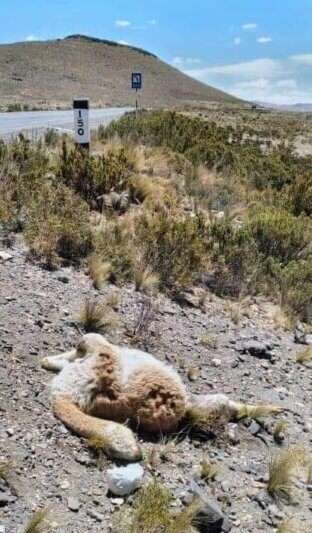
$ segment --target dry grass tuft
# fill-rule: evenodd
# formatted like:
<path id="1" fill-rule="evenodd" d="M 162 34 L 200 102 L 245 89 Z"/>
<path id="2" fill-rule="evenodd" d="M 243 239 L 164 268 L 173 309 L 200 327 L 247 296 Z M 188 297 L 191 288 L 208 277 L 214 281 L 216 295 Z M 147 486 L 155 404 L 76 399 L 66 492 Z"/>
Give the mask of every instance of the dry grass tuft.
<path id="1" fill-rule="evenodd" d="M 294 482 L 294 476 L 304 458 L 305 452 L 301 446 L 292 446 L 275 455 L 270 459 L 269 466 L 269 478 L 267 488 L 268 492 L 274 499 L 288 501 L 292 501 L 295 487 Z"/>
<path id="2" fill-rule="evenodd" d="M 168 530 L 168 533 L 188 533 L 192 525 L 196 526 L 197 519 L 200 504 L 197 498 L 195 497 L 192 502 L 185 507 L 179 514 L 175 516 Z"/>
<path id="3" fill-rule="evenodd" d="M 199 342 L 203 345 L 213 349 L 216 349 L 218 345 L 218 342 L 216 337 L 207 333 L 207 334 L 202 335 L 199 340 Z"/>
<path id="4" fill-rule="evenodd" d="M 78 318 L 78 323 L 82 326 L 86 333 L 103 333 L 108 331 L 112 329 L 116 324 L 116 318 L 112 314 L 108 312 L 107 306 L 99 303 L 93 300 L 86 301 L 80 314 Z"/>
<path id="5" fill-rule="evenodd" d="M 109 308 L 113 309 L 114 311 L 118 311 L 120 306 L 120 299 L 121 301 L 119 294 L 115 292 L 113 292 L 106 298 L 105 305 Z"/>
<path id="6" fill-rule="evenodd" d="M 211 462 L 209 458 L 203 458 L 201 462 L 201 464 L 200 477 L 206 481 L 212 480 L 211 481 L 215 480 L 220 470 L 220 468 L 216 465 Z"/>
<path id="7" fill-rule="evenodd" d="M 212 438 L 218 438 L 225 435 L 225 431 L 226 425 L 229 421 L 231 417 L 230 414 L 217 415 L 217 414 L 206 409 L 202 409 L 197 407 L 189 407 L 186 413 L 185 420 L 186 428 L 193 433 L 207 437 Z"/>
<path id="8" fill-rule="evenodd" d="M 304 524 L 293 517 L 285 517 L 280 523 L 277 528 L 277 529 L 276 533 L 309 533 L 309 526 Z"/>
<path id="9" fill-rule="evenodd" d="M 163 437 L 159 445 L 159 455 L 160 459 L 164 462 L 169 462 L 170 460 L 170 455 L 172 452 L 176 447 L 179 441 L 179 437 Z"/>
<path id="10" fill-rule="evenodd" d="M 96 460 L 97 465 L 100 470 L 103 470 L 104 466 L 106 466 L 107 462 L 107 459 L 105 455 L 105 452 L 109 446 L 109 442 L 103 438 L 97 437 L 93 437 L 88 440 L 89 447 L 91 448 L 91 449 L 93 453 Z"/>
<path id="11" fill-rule="evenodd" d="M 134 268 L 133 275 L 135 286 L 135 290 L 138 291 L 148 293 L 155 293 L 157 289 L 159 282 L 159 277 L 154 273 L 150 267 L 143 268 L 139 267 L 138 268 Z"/>
<path id="12" fill-rule="evenodd" d="M 241 419 L 242 418 L 249 418 L 257 420 L 266 416 L 277 414 L 283 411 L 282 407 L 271 404 L 263 404 L 256 406 L 251 406 L 245 405 L 238 411 L 237 418 Z"/>
<path id="13" fill-rule="evenodd" d="M 282 442 L 287 431 L 289 426 L 289 424 L 286 420 L 282 419 L 279 420 L 278 419 L 273 429 L 273 435 L 274 439 L 277 443 L 281 443 Z"/>
<path id="14" fill-rule="evenodd" d="M 168 531 L 172 521 L 172 517 L 169 510 L 169 506 L 172 500 L 172 497 L 169 491 L 159 482 L 155 480 L 152 480 L 139 491 L 136 501 L 136 507 L 134 513 L 134 521 L 131 529 L 131 533 L 157 533 L 160 531 Z"/>
<path id="15" fill-rule="evenodd" d="M 8 459 L 6 460 L 1 460 L 0 463 L 0 478 L 5 479 L 9 473 L 17 467 L 17 463 L 15 459 Z"/>
<path id="16" fill-rule="evenodd" d="M 47 515 L 49 514 L 50 510 L 49 508 L 45 508 L 43 509 L 35 512 L 25 528 L 24 533 L 44 533 L 50 530 L 50 526 L 46 521 Z"/>
<path id="17" fill-rule="evenodd" d="M 312 346 L 309 346 L 298 354 L 296 358 L 296 362 L 302 364 L 306 363 L 307 362 L 312 361 Z"/>
<path id="18" fill-rule="evenodd" d="M 138 494 L 135 507 L 133 523 L 132 522 L 131 533 L 187 533 L 192 525 L 196 522 L 196 517 L 198 513 L 199 506 L 199 502 L 195 499 L 178 514 L 174 516 L 170 511 L 170 505 L 172 501 L 172 497 L 168 489 L 159 482 L 154 479 L 141 489 Z"/>
<path id="19" fill-rule="evenodd" d="M 186 371 L 187 379 L 188 377 L 189 381 L 195 381 L 198 379 L 199 373 L 197 368 L 193 366 L 189 366 Z"/>
<path id="20" fill-rule="evenodd" d="M 109 279 L 112 269 L 112 265 L 108 262 L 104 262 L 100 257 L 96 255 L 92 255 L 88 262 L 88 273 L 93 281 L 93 285 L 95 289 L 100 289 L 103 283 Z"/>

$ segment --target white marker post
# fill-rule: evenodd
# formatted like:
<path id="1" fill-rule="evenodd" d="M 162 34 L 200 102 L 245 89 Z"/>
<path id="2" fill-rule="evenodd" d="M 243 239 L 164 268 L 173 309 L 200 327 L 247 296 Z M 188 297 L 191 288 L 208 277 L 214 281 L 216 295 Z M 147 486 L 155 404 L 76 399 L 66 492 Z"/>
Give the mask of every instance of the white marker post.
<path id="1" fill-rule="evenodd" d="M 73 102 L 74 113 L 75 131 L 75 137 L 76 147 L 83 148 L 89 150 L 90 146 L 90 139 L 89 116 L 89 99 L 83 98 L 85 99 L 75 99 Z"/>

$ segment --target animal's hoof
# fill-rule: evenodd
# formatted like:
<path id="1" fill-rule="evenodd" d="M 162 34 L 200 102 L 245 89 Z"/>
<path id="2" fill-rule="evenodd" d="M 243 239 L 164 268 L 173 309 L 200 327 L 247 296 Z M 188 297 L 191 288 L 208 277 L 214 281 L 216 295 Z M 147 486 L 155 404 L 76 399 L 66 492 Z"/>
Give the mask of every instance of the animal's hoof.
<path id="1" fill-rule="evenodd" d="M 46 357 L 41 360 L 41 367 L 46 370 L 50 370 L 50 366 L 49 359 L 50 358 Z"/>
<path id="2" fill-rule="evenodd" d="M 142 456 L 142 453 L 139 445 L 134 435 L 130 429 L 120 424 L 115 423 L 111 421 L 105 429 L 105 435 L 103 435 L 104 439 L 107 444 L 106 449 L 108 454 L 112 457 L 123 460 L 131 462 L 140 460 Z"/>

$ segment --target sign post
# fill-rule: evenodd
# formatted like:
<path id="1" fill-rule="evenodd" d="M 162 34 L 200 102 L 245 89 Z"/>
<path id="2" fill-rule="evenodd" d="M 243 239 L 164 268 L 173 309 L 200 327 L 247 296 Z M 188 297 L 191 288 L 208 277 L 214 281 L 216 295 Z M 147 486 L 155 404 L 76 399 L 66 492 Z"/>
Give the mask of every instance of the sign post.
<path id="1" fill-rule="evenodd" d="M 75 129 L 75 137 L 76 147 L 80 147 L 89 150 L 90 146 L 90 139 L 89 116 L 89 99 L 83 98 L 85 99 L 75 99 L 73 102 L 74 115 Z"/>
<path id="2" fill-rule="evenodd" d="M 137 94 L 138 90 L 141 90 L 142 86 L 142 73 L 134 72 L 133 74 L 132 72 L 131 81 L 132 89 L 135 89 Z M 138 107 L 138 100 L 136 97 L 136 110 Z"/>

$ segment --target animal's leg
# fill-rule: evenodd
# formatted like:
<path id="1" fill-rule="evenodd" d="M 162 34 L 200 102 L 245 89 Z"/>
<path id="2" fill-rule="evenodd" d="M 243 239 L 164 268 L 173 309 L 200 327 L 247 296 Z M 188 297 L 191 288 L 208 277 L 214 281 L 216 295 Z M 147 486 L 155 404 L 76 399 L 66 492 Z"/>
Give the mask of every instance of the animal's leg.
<path id="1" fill-rule="evenodd" d="M 84 413 L 73 403 L 71 399 L 65 396 L 61 396 L 53 402 L 52 409 L 55 416 L 64 423 L 64 425 L 78 435 L 88 439 L 94 438 L 103 441 L 103 447 L 107 454 L 113 457 L 129 461 L 135 461 L 141 459 L 141 450 L 134 435 L 130 429 L 123 425 L 112 421 L 95 418 Z"/>
<path id="2" fill-rule="evenodd" d="M 217 415 L 228 415 L 232 417 L 243 417 L 248 416 L 258 409 L 261 409 L 264 414 L 273 414 L 282 411 L 281 407 L 275 405 L 269 404 L 254 406 L 247 404 L 236 402 L 232 400 L 223 394 L 213 394 L 211 395 L 192 395 L 189 403 L 190 408 L 202 409 Z"/>
<path id="3" fill-rule="evenodd" d="M 45 369 L 51 371 L 57 371 L 55 372 L 62 370 L 65 365 L 66 364 L 71 361 L 76 359 L 77 356 L 76 349 L 75 350 L 69 351 L 62 354 L 51 356 L 44 358 L 41 362 L 41 366 Z"/>

